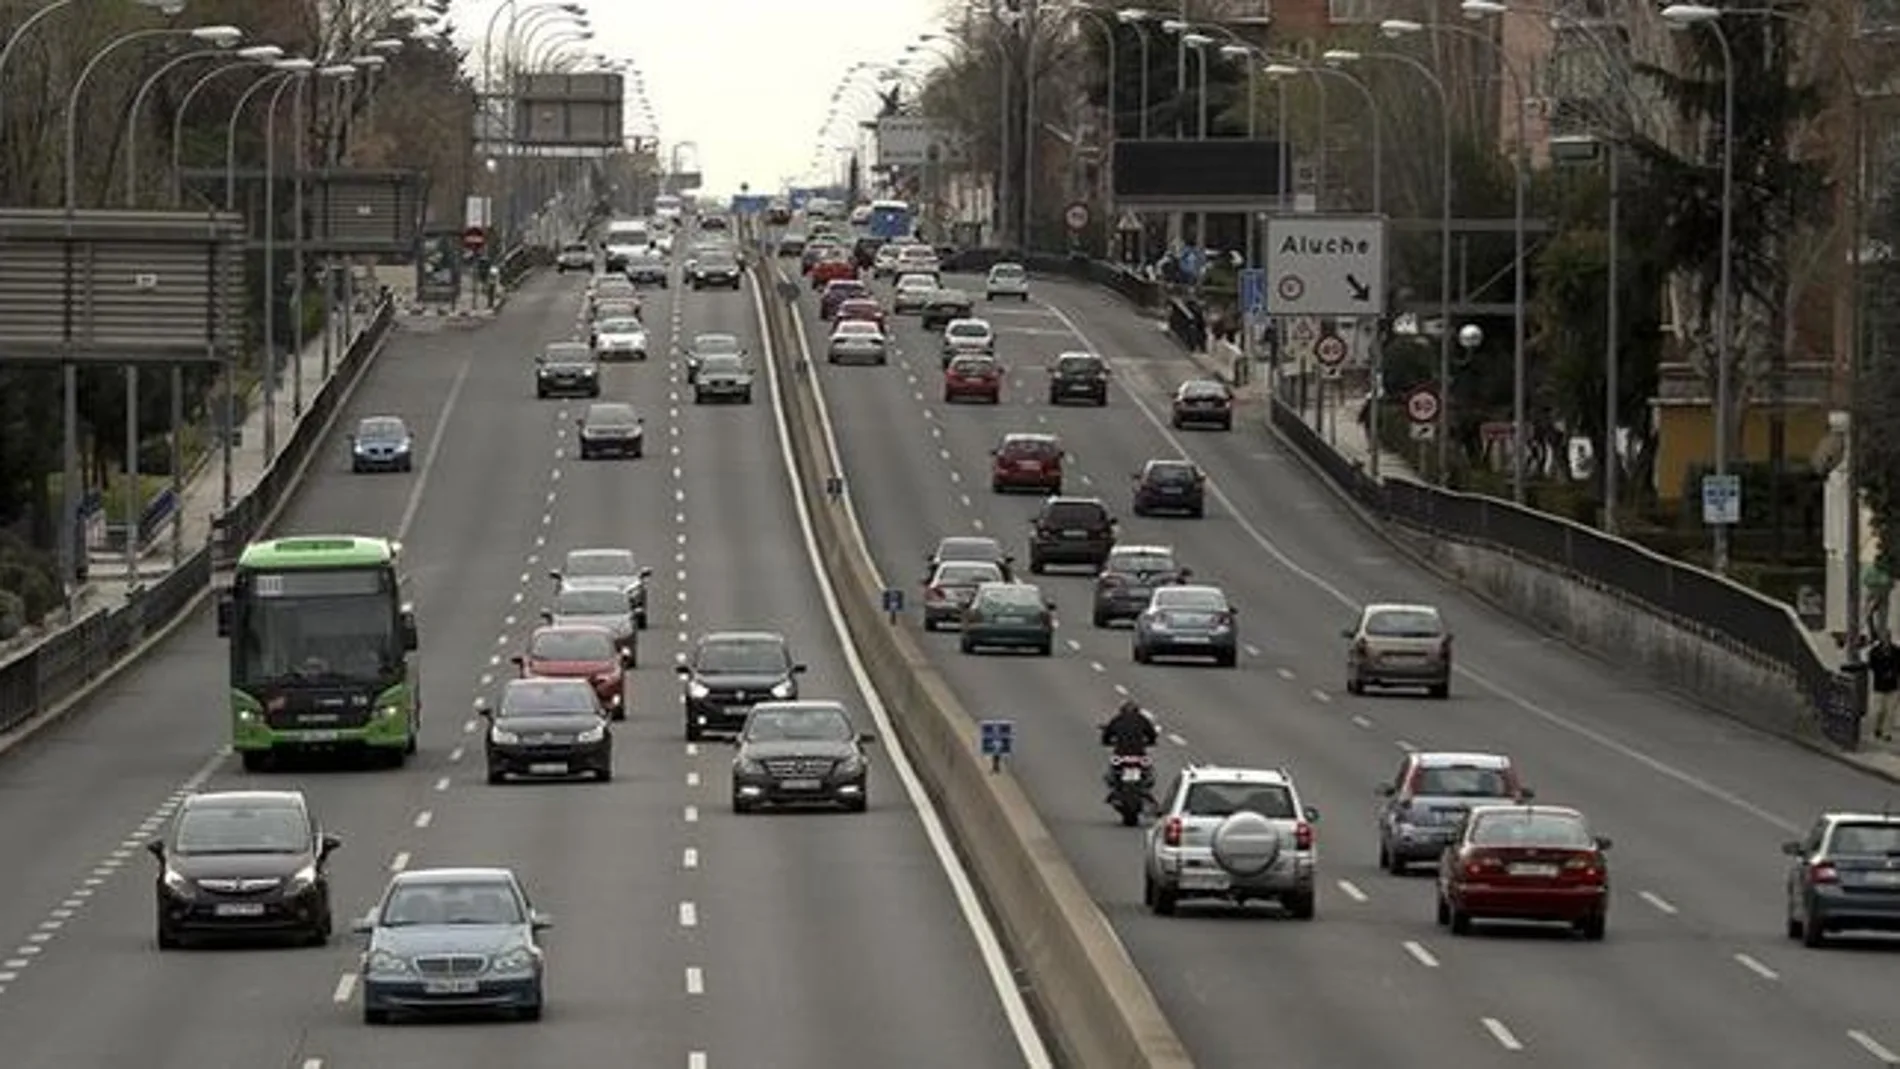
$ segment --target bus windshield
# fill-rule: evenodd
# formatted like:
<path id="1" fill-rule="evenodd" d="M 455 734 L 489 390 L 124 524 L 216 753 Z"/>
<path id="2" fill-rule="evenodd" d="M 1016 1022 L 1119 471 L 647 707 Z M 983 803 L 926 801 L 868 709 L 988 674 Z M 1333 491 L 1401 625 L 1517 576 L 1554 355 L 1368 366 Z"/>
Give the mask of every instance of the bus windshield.
<path id="1" fill-rule="evenodd" d="M 872 236 L 888 240 L 912 237 L 914 226 L 911 208 L 906 202 L 893 200 L 878 200 L 871 205 L 869 218 L 866 223 L 866 228 Z"/>
<path id="2" fill-rule="evenodd" d="M 233 644 L 234 672 L 238 686 L 378 684 L 402 673 L 404 659 L 397 620 L 396 590 L 383 573 L 370 571 L 309 573 L 258 573 L 240 586 L 236 600 L 238 641 Z"/>

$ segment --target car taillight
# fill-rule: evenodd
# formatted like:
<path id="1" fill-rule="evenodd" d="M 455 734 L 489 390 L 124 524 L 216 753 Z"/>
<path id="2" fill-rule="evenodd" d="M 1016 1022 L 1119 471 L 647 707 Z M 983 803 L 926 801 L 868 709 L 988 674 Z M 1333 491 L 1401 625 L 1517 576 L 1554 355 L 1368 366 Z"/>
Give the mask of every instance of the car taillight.
<path id="1" fill-rule="evenodd" d="M 1817 862 L 1810 865 L 1808 872 L 1809 882 L 1813 884 L 1831 884 L 1839 882 L 1839 876 L 1835 865 L 1829 862 Z"/>
<path id="2" fill-rule="evenodd" d="M 1163 833 L 1163 840 L 1165 845 L 1177 847 L 1181 845 L 1183 837 L 1184 823 L 1180 817 L 1170 817 L 1164 826 Z"/>
<path id="3" fill-rule="evenodd" d="M 1475 876 L 1490 872 L 1494 872 L 1502 868 L 1501 862 L 1495 856 L 1485 853 L 1471 853 L 1465 858 L 1464 871 L 1468 876 Z"/>
<path id="4" fill-rule="evenodd" d="M 1314 826 L 1302 820 L 1294 828 L 1294 843 L 1297 850 L 1311 850 L 1314 844 Z"/>
<path id="5" fill-rule="evenodd" d="M 1599 860 L 1594 854 L 1581 854 L 1568 859 L 1563 866 L 1563 873 L 1566 877 L 1588 883 L 1600 882 L 1603 874 Z"/>

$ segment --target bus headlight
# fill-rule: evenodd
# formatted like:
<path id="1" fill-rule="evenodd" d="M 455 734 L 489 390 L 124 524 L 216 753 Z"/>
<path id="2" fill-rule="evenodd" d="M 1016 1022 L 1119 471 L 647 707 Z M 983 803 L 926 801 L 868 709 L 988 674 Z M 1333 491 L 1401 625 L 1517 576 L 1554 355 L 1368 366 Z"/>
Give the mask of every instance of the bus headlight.
<path id="1" fill-rule="evenodd" d="M 400 706 L 394 703 L 384 703 L 377 706 L 375 712 L 376 716 L 382 718 L 393 718 L 402 715 L 403 710 Z"/>

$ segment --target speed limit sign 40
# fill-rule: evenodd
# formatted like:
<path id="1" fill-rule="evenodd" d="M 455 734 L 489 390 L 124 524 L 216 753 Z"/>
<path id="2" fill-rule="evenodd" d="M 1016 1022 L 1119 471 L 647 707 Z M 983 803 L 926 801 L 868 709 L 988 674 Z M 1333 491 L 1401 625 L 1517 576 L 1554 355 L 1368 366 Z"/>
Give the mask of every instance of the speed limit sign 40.
<path id="1" fill-rule="evenodd" d="M 1434 387 L 1422 385 L 1412 390 L 1405 399 L 1405 406 L 1408 417 L 1414 424 L 1431 424 L 1437 419 L 1440 409 L 1440 402 Z"/>

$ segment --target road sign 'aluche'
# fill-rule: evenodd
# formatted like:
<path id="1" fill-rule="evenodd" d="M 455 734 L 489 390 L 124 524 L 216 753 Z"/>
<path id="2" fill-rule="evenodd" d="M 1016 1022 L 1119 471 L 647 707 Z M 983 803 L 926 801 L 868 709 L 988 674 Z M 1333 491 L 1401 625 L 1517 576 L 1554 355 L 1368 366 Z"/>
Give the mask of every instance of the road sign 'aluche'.
<path id="1" fill-rule="evenodd" d="M 1281 216 L 1268 219 L 1265 267 L 1269 276 L 1284 282 L 1272 288 L 1268 308 L 1273 315 L 1381 316 L 1386 310 L 1385 273 L 1386 219 L 1379 216 Z M 1286 279 L 1299 279 L 1299 285 L 1284 285 Z"/>

